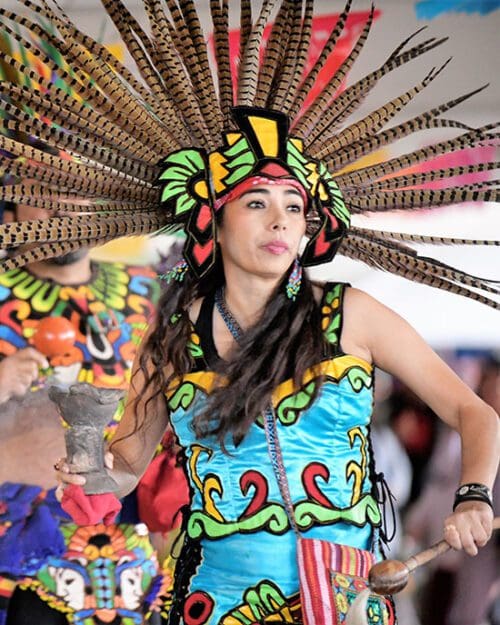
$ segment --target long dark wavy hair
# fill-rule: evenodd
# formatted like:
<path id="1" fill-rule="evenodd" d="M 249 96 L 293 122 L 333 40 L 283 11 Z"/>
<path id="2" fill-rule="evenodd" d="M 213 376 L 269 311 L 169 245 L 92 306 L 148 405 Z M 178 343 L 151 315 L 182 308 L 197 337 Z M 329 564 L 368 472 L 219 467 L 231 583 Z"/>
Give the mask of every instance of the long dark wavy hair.
<path id="1" fill-rule="evenodd" d="M 300 290 L 294 302 L 285 295 L 288 271 L 267 302 L 264 314 L 244 333 L 229 360 L 220 361 L 216 370 L 225 381 L 214 388 L 201 410 L 194 412 L 193 425 L 197 437 L 215 436 L 225 450 L 225 437 L 231 434 L 235 445 L 240 442 L 251 425 L 265 410 L 277 385 L 287 379 L 292 377 L 296 385 L 300 383 L 307 368 L 319 362 L 325 355 L 326 344 L 321 327 L 321 309 L 314 296 L 312 283 L 304 273 Z M 175 378 L 183 376 L 193 368 L 193 359 L 186 346 L 194 329 L 188 311 L 194 301 L 206 296 L 225 283 L 220 253 L 214 267 L 200 281 L 189 270 L 182 283 L 173 281 L 164 291 L 157 308 L 156 325 L 143 345 L 139 363 L 146 382 L 138 395 L 147 390 L 151 399 L 164 392 Z M 136 428 L 141 429 L 150 417 L 145 409 L 146 416 Z"/>

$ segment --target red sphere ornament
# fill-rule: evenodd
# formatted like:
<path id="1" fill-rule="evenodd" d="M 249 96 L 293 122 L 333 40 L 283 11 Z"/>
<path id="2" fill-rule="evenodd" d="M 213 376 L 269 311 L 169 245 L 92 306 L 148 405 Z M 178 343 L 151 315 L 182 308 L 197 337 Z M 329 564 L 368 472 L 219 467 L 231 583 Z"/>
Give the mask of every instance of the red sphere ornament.
<path id="1" fill-rule="evenodd" d="M 37 329 L 33 337 L 33 344 L 36 349 L 48 357 L 59 356 L 65 355 L 74 345 L 76 338 L 76 330 L 70 321 L 63 317 L 46 317 L 39 322 Z"/>

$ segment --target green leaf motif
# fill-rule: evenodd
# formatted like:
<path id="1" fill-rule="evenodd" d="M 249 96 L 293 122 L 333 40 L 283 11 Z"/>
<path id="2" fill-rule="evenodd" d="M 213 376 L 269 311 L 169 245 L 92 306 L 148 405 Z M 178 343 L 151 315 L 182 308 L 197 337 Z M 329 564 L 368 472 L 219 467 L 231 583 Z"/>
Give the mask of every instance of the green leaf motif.
<path id="1" fill-rule="evenodd" d="M 246 137 L 242 136 L 241 138 L 236 141 L 233 145 L 222 151 L 223 155 L 230 161 L 242 153 L 247 152 L 253 153 L 252 152 Z"/>
<path id="2" fill-rule="evenodd" d="M 186 411 L 192 403 L 195 397 L 196 391 L 196 387 L 190 382 L 183 382 L 176 390 L 170 398 L 168 403 L 171 410 L 174 411 L 181 407 Z"/>
<path id="3" fill-rule="evenodd" d="M 250 174 L 253 168 L 253 165 L 244 165 L 233 171 L 230 175 L 226 177 L 224 181 L 227 186 L 231 186 L 237 183 L 245 178 L 249 174 Z"/>
<path id="4" fill-rule="evenodd" d="M 331 305 L 334 300 L 340 297 L 340 294 L 342 286 L 341 284 L 337 284 L 332 288 L 330 289 L 326 295 L 326 296 L 325 300 L 328 305 Z"/>
<path id="5" fill-rule="evenodd" d="M 174 207 L 175 215 L 179 216 L 192 210 L 199 200 L 189 193 L 190 182 L 193 177 L 202 175 L 206 179 L 206 166 L 200 150 L 192 149 L 181 150 L 168 156 L 162 163 L 164 168 L 158 179 L 165 182 L 162 189 L 161 202 L 175 202 Z"/>
<path id="6" fill-rule="evenodd" d="M 289 396 L 282 400 L 278 406 L 277 412 L 277 416 L 280 422 L 285 425 L 290 425 L 295 423 L 299 417 L 299 413 L 310 405 L 311 399 L 315 389 L 316 384 L 313 380 L 296 393 Z"/>
<path id="7" fill-rule="evenodd" d="M 351 218 L 350 213 L 344 201 L 342 193 L 337 184 L 334 180 L 332 180 L 327 182 L 328 189 L 333 200 L 333 212 L 348 228 L 350 225 Z"/>
<path id="8" fill-rule="evenodd" d="M 307 179 L 311 172 L 306 168 L 306 164 L 309 162 L 304 156 L 290 140 L 287 144 L 287 163 L 293 170 L 298 179 L 306 189 L 310 190 L 310 185 Z"/>
<path id="9" fill-rule="evenodd" d="M 336 314 L 333 317 L 327 329 L 325 330 L 324 335 L 327 341 L 331 344 L 336 345 L 338 342 L 338 332 L 340 324 L 340 315 Z"/>
<path id="10" fill-rule="evenodd" d="M 358 393 L 364 388 L 370 389 L 373 381 L 371 374 L 366 372 L 363 368 L 358 366 L 354 366 L 348 370 L 347 375 L 349 382 L 353 390 Z"/>
<path id="11" fill-rule="evenodd" d="M 347 508 L 329 508 L 310 501 L 304 501 L 297 504 L 295 508 L 295 518 L 299 529 L 306 530 L 316 523 L 324 525 L 337 522 L 344 522 L 360 526 L 369 523 L 374 526 L 379 526 L 381 522 L 381 514 L 375 499 L 369 494 L 365 494 L 354 506 Z"/>

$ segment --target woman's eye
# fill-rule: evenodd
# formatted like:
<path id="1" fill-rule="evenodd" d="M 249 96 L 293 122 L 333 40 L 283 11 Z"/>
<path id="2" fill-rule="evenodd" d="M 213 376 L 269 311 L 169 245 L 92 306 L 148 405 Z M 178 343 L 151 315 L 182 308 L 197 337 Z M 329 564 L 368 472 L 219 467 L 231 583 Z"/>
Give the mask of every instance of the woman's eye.
<path id="1" fill-rule="evenodd" d="M 253 200 L 249 202 L 248 201 L 247 207 L 250 208 L 256 208 L 256 209 L 265 207 L 265 203 L 261 200 Z"/>
<path id="2" fill-rule="evenodd" d="M 294 204 L 287 207 L 288 211 L 293 212 L 300 213 L 304 210 L 303 209 L 302 205 L 296 204 Z"/>

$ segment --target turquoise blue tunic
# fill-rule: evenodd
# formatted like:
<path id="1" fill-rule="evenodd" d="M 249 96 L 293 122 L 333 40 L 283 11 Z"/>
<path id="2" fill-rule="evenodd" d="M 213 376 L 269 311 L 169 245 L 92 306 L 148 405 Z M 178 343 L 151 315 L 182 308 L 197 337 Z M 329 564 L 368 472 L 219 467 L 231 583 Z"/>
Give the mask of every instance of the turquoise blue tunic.
<path id="1" fill-rule="evenodd" d="M 257 623 L 292 623 L 300 621 L 300 604 L 295 541 L 268 455 L 265 433 L 261 419 L 253 424 L 243 441 L 236 447 L 228 436 L 226 443 L 228 454 L 224 454 L 213 439 L 197 440 L 191 425 L 194 411 L 199 409 L 210 392 L 216 374 L 207 370 L 199 336 L 193 332 L 189 348 L 196 361 L 193 371 L 185 376 L 168 395 L 172 426 L 186 456 L 186 469 L 191 491 L 191 506 L 185 522 L 186 537 L 177 568 L 169 624 L 202 625 L 247 625 Z M 373 401 L 372 366 L 360 358 L 342 353 L 339 342 L 342 325 L 342 304 L 345 284 L 329 284 L 325 289 L 322 304 L 322 328 L 331 349 L 329 356 L 306 372 L 301 388 L 295 388 L 290 380 L 279 385 L 272 396 L 278 422 L 278 432 L 297 523 L 305 536 L 320 538 L 378 552 L 378 531 L 381 515 L 376 501 L 369 430 Z M 327 376 L 316 398 L 310 399 L 320 373 Z"/>

